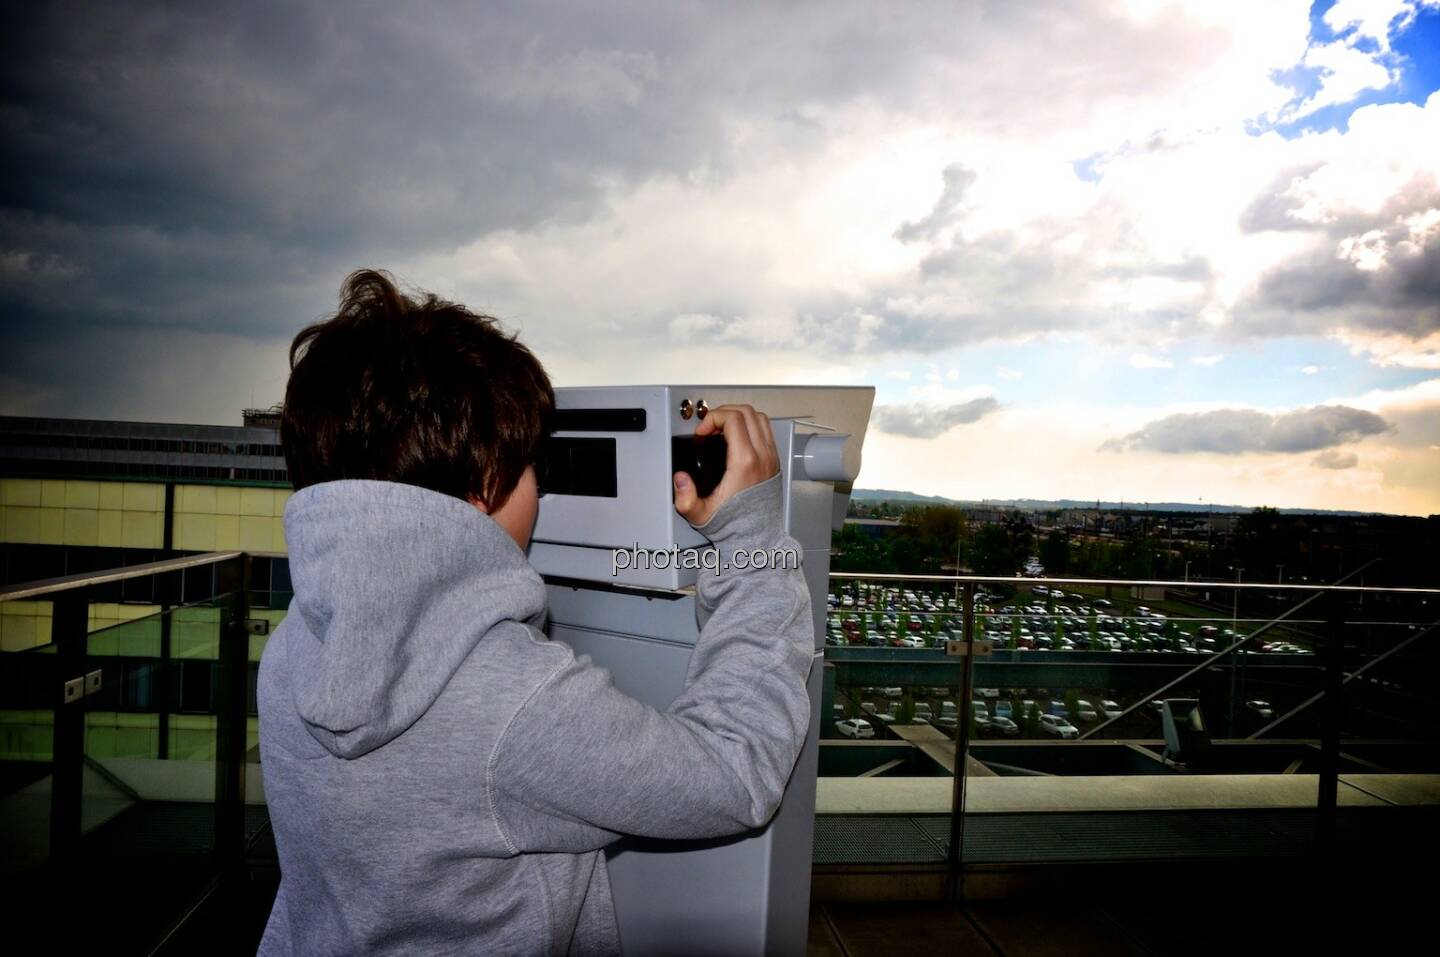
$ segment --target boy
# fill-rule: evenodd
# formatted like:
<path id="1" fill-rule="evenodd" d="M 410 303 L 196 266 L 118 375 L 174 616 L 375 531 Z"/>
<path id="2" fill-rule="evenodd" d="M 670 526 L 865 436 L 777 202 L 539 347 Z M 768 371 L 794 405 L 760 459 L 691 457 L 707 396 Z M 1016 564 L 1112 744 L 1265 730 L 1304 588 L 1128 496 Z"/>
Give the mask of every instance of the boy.
<path id="1" fill-rule="evenodd" d="M 718 837 L 765 825 L 777 806 L 809 726 L 807 679 L 814 644 L 808 593 L 800 570 L 752 569 L 702 573 L 696 592 L 700 632 L 683 694 L 663 713 L 619 693 L 606 671 L 544 635 L 546 589 L 524 556 L 539 504 L 533 464 L 555 398 L 547 376 L 532 353 L 488 319 L 433 297 L 407 297 L 382 273 L 362 270 L 346 279 L 337 316 L 303 330 L 292 344 L 281 439 L 295 491 L 283 515 L 295 598 L 262 655 L 258 689 L 263 777 L 283 878 L 260 948 L 260 954 L 401 953 L 617 953 L 620 947 L 602 848 L 624 833 L 668 839 Z M 706 499 L 683 472 L 674 475 L 675 508 L 721 551 L 722 569 L 736 549 L 799 548 L 782 530 L 778 456 L 766 417 L 745 405 L 715 408 L 697 427 L 698 433 L 724 432 L 728 447 L 725 477 Z"/>

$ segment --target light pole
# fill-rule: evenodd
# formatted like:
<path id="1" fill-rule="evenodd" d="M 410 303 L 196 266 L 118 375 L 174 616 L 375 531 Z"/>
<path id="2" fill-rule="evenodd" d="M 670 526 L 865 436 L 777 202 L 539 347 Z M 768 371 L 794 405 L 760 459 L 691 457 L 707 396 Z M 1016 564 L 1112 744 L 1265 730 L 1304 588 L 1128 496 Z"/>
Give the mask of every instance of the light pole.
<path id="1" fill-rule="evenodd" d="M 1233 739 L 1236 709 L 1237 681 L 1237 673 L 1240 662 L 1239 656 L 1245 649 L 1237 649 L 1236 655 L 1230 663 L 1231 673 L 1228 730 L 1228 736 Z M 1239 587 L 1233 589 L 1232 608 L 1232 636 L 1238 635 L 1238 601 Z M 1243 575 L 1243 567 L 1232 566 L 1236 572 L 1236 585 L 1240 585 Z"/>
<path id="2" fill-rule="evenodd" d="M 1188 580 L 1189 568 L 1191 564 L 1191 561 L 1186 561 L 1184 569 L 1184 582 L 1188 589 Z"/>
<path id="3" fill-rule="evenodd" d="M 1283 584 L 1283 571 L 1284 565 L 1280 563 L 1277 567 L 1277 584 Z"/>

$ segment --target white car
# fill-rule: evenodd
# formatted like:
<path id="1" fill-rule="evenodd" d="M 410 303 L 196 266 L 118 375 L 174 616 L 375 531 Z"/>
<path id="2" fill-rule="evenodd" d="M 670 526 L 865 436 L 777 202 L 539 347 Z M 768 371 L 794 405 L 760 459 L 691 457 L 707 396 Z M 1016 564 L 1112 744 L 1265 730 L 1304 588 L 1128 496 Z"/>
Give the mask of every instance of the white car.
<path id="1" fill-rule="evenodd" d="M 926 648 L 925 639 L 917 635 L 909 635 L 899 639 L 899 646 L 905 648 Z"/>
<path id="2" fill-rule="evenodd" d="M 843 736 L 857 739 L 874 737 L 874 730 L 868 722 L 862 719 L 849 719 L 835 723 L 836 731 Z"/>
<path id="3" fill-rule="evenodd" d="M 1040 719 L 1041 729 L 1047 734 L 1065 739 L 1075 739 L 1080 732 L 1066 720 L 1057 716 L 1048 714 L 1041 714 Z"/>
<path id="4" fill-rule="evenodd" d="M 1268 701 L 1256 699 L 1246 702 L 1246 709 L 1261 718 L 1271 718 L 1274 714 L 1273 708 Z"/>
<path id="5" fill-rule="evenodd" d="M 1113 700 L 1102 700 L 1100 703 L 1100 713 L 1107 719 L 1118 717 L 1122 712 L 1123 709 Z"/>

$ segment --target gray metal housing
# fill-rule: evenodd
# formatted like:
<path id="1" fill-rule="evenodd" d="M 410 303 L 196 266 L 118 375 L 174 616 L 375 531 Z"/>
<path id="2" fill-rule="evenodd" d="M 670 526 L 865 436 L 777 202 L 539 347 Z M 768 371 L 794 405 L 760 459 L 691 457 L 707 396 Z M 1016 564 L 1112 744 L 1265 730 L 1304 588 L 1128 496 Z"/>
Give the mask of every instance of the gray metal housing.
<path id="1" fill-rule="evenodd" d="M 542 496 L 531 560 L 548 578 L 551 638 L 565 642 L 612 672 L 619 689 L 655 707 L 665 709 L 680 693 L 697 633 L 692 572 L 624 581 L 613 578 L 609 547 L 706 544 L 674 511 L 670 480 L 670 437 L 692 432 L 696 421 L 676 414 L 682 398 L 718 405 L 745 401 L 770 415 L 782 461 L 786 528 L 804 548 L 803 568 L 811 596 L 816 651 L 810 677 L 811 727 L 780 807 L 768 827 L 727 839 L 697 842 L 622 840 L 608 852 L 610 877 L 625 954 L 803 955 L 808 923 L 830 531 L 844 514 L 875 392 L 867 387 L 669 387 L 558 389 L 559 408 L 647 408 L 647 432 L 626 433 L 616 498 L 599 501 L 583 496 Z M 805 455 L 811 436 L 831 438 Z"/>

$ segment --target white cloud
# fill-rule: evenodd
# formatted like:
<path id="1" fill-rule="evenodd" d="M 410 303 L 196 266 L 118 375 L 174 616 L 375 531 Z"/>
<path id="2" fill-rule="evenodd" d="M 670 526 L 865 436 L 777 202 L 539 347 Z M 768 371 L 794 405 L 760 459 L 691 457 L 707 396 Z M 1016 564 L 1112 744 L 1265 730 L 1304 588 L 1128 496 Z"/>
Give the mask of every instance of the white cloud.
<path id="1" fill-rule="evenodd" d="M 1429 369 L 1440 369 L 1440 330 L 1418 339 L 1398 334 L 1374 334 L 1363 331 L 1343 330 L 1335 336 L 1350 347 L 1353 353 L 1369 355 L 1376 364 L 1383 366 L 1398 366 Z"/>
<path id="2" fill-rule="evenodd" d="M 1221 362 L 1225 357 L 1221 354 L 1212 354 L 1210 355 L 1192 357 L 1191 362 L 1198 365 L 1209 367 L 1214 366 Z"/>
<path id="3" fill-rule="evenodd" d="M 1165 369 L 1173 367 L 1173 362 L 1167 358 L 1137 353 L 1129 356 L 1129 364 L 1133 367 L 1139 369 Z"/>
<path id="4" fill-rule="evenodd" d="M 1021 370 L 1019 370 L 999 365 L 996 369 L 996 374 L 1001 380 L 1008 381 L 1014 381 L 1023 378 L 1024 374 Z"/>
<path id="5" fill-rule="evenodd" d="M 1313 375 L 1317 374 L 1321 371 L 1322 367 L 1314 364 L 1309 364 L 1302 367 L 1300 371 L 1306 375 Z"/>
<path id="6" fill-rule="evenodd" d="M 1325 449 L 1315 456 L 1311 463 L 1314 467 L 1339 470 L 1357 467 L 1359 461 L 1358 455 L 1352 452 L 1342 452 L 1336 449 Z"/>

